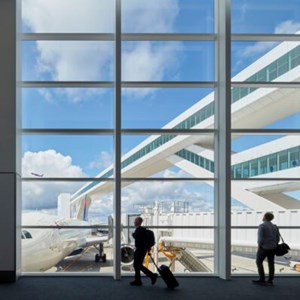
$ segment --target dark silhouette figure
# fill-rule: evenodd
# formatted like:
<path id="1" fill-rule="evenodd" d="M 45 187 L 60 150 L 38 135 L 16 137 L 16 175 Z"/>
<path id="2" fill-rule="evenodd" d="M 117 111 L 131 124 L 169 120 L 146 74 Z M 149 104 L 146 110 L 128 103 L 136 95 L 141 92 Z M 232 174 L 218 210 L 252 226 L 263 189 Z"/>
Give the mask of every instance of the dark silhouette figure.
<path id="1" fill-rule="evenodd" d="M 135 277 L 134 281 L 130 282 L 131 285 L 136 286 L 141 286 L 142 284 L 140 271 L 141 271 L 151 279 L 152 286 L 154 284 L 155 284 L 158 275 L 157 274 L 152 272 L 147 268 L 143 265 L 144 260 L 146 253 L 151 250 L 147 248 L 147 240 L 146 228 L 142 226 L 141 225 L 143 221 L 142 217 L 137 217 L 134 222 L 134 224 L 136 228 L 133 234 L 132 235 L 135 240 L 134 264 L 135 273 Z"/>
<path id="2" fill-rule="evenodd" d="M 271 212 L 266 212 L 263 218 L 263 223 L 259 225 L 258 230 L 258 245 L 256 257 L 256 264 L 258 269 L 259 279 L 257 280 L 253 280 L 253 284 L 266 285 L 273 285 L 274 273 L 274 260 L 276 248 L 278 243 L 280 239 L 279 232 L 277 226 L 272 223 L 274 216 Z M 264 270 L 263 261 L 267 257 L 268 262 L 269 276 L 268 281 L 265 281 L 265 274 Z"/>

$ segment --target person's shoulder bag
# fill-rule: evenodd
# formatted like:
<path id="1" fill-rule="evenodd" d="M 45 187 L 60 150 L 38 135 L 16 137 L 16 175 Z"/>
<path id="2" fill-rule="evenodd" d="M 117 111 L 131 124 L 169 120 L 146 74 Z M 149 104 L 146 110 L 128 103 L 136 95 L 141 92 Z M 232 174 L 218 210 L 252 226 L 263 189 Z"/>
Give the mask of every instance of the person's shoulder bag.
<path id="1" fill-rule="evenodd" d="M 288 244 L 284 242 L 284 240 L 281 235 L 277 226 L 276 227 L 277 229 L 281 240 L 282 242 L 277 244 L 276 250 L 275 252 L 276 256 L 282 256 L 288 253 L 290 249 L 289 245 Z"/>

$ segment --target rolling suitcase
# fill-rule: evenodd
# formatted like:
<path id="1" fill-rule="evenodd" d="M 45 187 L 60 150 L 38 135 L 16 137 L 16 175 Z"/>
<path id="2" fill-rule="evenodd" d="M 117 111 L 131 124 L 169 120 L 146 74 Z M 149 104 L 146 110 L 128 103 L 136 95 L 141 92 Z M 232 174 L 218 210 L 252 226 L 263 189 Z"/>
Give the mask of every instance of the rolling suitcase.
<path id="1" fill-rule="evenodd" d="M 150 254 L 149 255 L 151 259 L 158 271 L 160 275 L 166 284 L 169 289 L 174 289 L 174 288 L 179 286 L 179 284 L 178 282 L 171 271 L 169 267 L 165 265 L 161 265 L 159 268 L 154 261 L 154 260 Z"/>

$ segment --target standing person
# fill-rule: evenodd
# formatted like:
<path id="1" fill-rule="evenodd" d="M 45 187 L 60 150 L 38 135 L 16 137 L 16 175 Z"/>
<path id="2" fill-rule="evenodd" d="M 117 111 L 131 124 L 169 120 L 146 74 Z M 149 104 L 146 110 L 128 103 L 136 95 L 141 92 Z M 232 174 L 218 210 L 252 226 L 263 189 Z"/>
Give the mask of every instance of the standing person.
<path id="1" fill-rule="evenodd" d="M 142 217 L 137 217 L 134 222 L 134 224 L 136 228 L 133 234 L 132 235 L 135 240 L 134 264 L 135 273 L 135 277 L 134 281 L 130 282 L 131 285 L 136 286 L 141 286 L 142 284 L 140 271 L 141 271 L 151 279 L 152 286 L 153 285 L 154 285 L 157 279 L 157 273 L 153 273 L 147 268 L 143 265 L 144 260 L 146 253 L 151 249 L 147 249 L 147 245 L 146 240 L 147 239 L 146 228 L 142 226 L 141 225 L 143 221 Z"/>
<path id="2" fill-rule="evenodd" d="M 273 214 L 269 212 L 266 212 L 262 220 L 264 222 L 258 226 L 258 245 L 256 257 L 256 264 L 258 269 L 259 279 L 257 280 L 253 280 L 253 284 L 266 285 L 273 285 L 274 273 L 274 263 L 275 251 L 280 239 L 279 231 L 276 225 L 271 222 L 274 218 Z M 263 260 L 267 257 L 268 262 L 269 276 L 268 281 L 265 281 L 265 274 L 263 264 Z"/>

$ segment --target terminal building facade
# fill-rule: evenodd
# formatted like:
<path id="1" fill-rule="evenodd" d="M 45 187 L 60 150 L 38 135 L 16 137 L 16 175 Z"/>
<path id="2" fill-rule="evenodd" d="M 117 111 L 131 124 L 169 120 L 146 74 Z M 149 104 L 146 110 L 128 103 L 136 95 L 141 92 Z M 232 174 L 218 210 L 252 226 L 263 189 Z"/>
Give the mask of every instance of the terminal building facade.
<path id="1" fill-rule="evenodd" d="M 265 8 L 232 0 L 190 1 L 190 5 L 180 7 L 180 1 L 166 1 L 166 6 L 150 3 L 147 12 L 136 1 L 92 1 L 81 11 L 79 2 L 62 9 L 63 18 L 48 6 L 39 1 L 4 1 L 0 3 L 0 129 L 1 221 L 1 233 L 5 250 L 0 258 L 1 281 L 13 281 L 29 270 L 22 269 L 24 229 L 48 230 L 52 225 L 38 227 L 33 223 L 22 224 L 22 215 L 26 210 L 41 211 L 54 208 L 60 195 L 69 195 L 69 211 L 57 209 L 61 217 L 74 218 L 80 212 L 85 215 L 86 199 L 91 200 L 89 213 L 110 215 L 114 223 L 101 227 L 112 231 L 110 275 L 119 280 L 128 270 L 122 268 L 122 243 L 131 244 L 132 217 L 141 213 L 147 226 L 152 227 L 160 244 L 156 254 L 163 253 L 165 258 L 177 258 L 182 267 L 174 271 L 188 276 L 190 272 L 228 279 L 233 275 L 248 273 L 239 259 L 255 255 L 256 229 L 266 211 L 274 212 L 276 222 L 292 250 L 292 261 L 300 261 L 299 222 L 300 204 L 299 185 L 300 155 L 299 123 L 300 26 L 300 12 L 293 1 L 286 1 L 286 16 L 272 27 L 264 26 L 264 17 L 260 19 L 257 26 L 251 27 L 240 14 L 255 11 L 263 16 Z M 89 163 L 96 171 L 83 170 L 87 161 L 82 158 L 94 159 L 91 149 L 98 146 L 97 153 L 109 154 L 111 163 Z M 164 202 L 175 203 L 168 211 L 163 211 Z M 66 26 L 64 21 L 70 13 L 76 16 Z M 156 19 L 157 27 L 147 19 L 152 12 Z M 58 102 L 54 111 L 55 99 L 64 100 L 70 106 Z M 101 18 L 91 9 L 96 4 Z M 37 13 L 36 19 L 31 14 L 33 7 Z M 279 266 L 290 267 L 279 260 Z M 74 222 L 72 229 L 81 229 Z M 195 12 L 205 18 L 195 18 Z M 49 22 L 47 15 L 54 17 Z M 78 22 L 82 17 L 86 22 Z"/>

